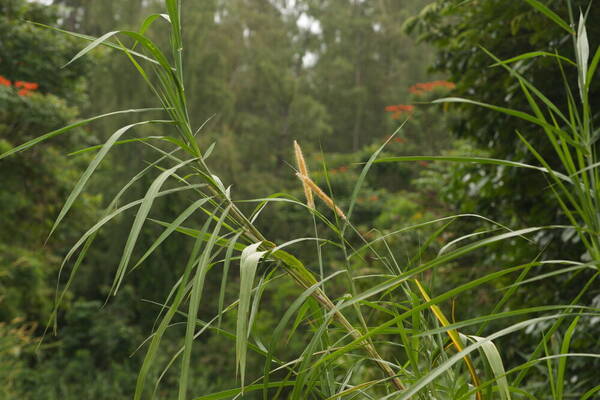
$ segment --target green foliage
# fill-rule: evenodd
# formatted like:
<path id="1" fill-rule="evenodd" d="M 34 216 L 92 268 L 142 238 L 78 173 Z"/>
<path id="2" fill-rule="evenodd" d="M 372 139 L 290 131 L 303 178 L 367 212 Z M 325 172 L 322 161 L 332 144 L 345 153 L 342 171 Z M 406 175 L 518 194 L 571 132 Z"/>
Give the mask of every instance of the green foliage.
<path id="1" fill-rule="evenodd" d="M 422 31 L 425 40 L 434 42 L 440 49 L 436 68 L 452 72 L 464 94 L 473 91 L 490 102 L 477 102 L 455 98 L 445 100 L 460 106 L 462 119 L 456 127 L 464 136 L 476 138 L 480 144 L 491 146 L 488 152 L 492 157 L 540 166 L 525 171 L 508 165 L 491 170 L 478 165 L 455 168 L 453 183 L 445 192 L 455 197 L 467 183 L 470 195 L 477 196 L 477 200 L 459 203 L 459 211 L 482 212 L 512 224 L 551 223 L 567 223 L 569 228 L 541 233 L 534 238 L 538 246 L 536 258 L 548 259 L 559 257 L 595 263 L 596 219 L 595 203 L 597 187 L 595 168 L 597 147 L 593 127 L 598 115 L 590 105 L 598 100 L 598 85 L 589 74 L 594 45 L 593 39 L 598 37 L 595 25 L 586 33 L 584 16 L 577 22 L 571 13 L 578 8 L 587 6 L 587 2 L 550 2 L 550 8 L 536 1 L 528 1 L 533 8 L 507 8 L 498 2 L 477 3 L 471 7 L 461 7 L 450 1 L 440 1 L 420 14 L 408 27 Z M 515 298 L 513 305 L 538 301 L 590 303 L 598 292 L 590 287 L 597 277 L 593 269 L 575 274 L 557 273 L 544 277 L 544 285 L 534 292 L 523 293 Z M 561 398 L 565 367 L 561 361 L 558 381 L 554 380 L 552 363 L 548 361 L 548 373 L 536 379 L 550 381 L 554 398 Z M 506 260 L 527 254 L 526 249 L 516 243 L 513 247 L 493 250 L 488 258 Z M 570 364 L 570 373 L 579 383 L 593 380 L 587 368 L 595 362 Z M 536 337 L 549 328 L 543 343 L 558 329 L 558 323 L 530 330 L 537 335 L 530 340 L 537 346 L 531 357 L 539 356 L 543 348 Z M 488 42 L 479 42 L 482 36 L 475 30 L 484 21 L 489 21 L 493 17 L 495 23 L 487 29 Z M 546 29 L 539 29 L 539 18 L 549 18 L 558 23 Z M 441 37 L 439 29 L 461 38 L 457 41 L 449 41 Z M 473 103 L 495 112 L 493 120 L 480 108 L 466 108 Z M 508 49 L 531 50 L 520 56 L 508 56 Z M 519 33 L 534 29 L 535 33 L 527 43 Z M 452 50 L 471 48 L 469 56 Z M 591 19 L 598 8 L 591 7 L 586 17 Z M 486 59 L 495 64 L 490 68 L 481 68 Z M 444 15 L 453 15 L 455 19 L 439 19 L 440 12 Z M 521 383 L 526 373 L 521 372 L 515 382 Z M 596 332 L 597 327 L 590 323 L 587 331 Z M 578 28 L 576 33 L 563 18 Z M 534 173 L 535 168 L 544 170 L 545 174 Z M 486 47 L 476 52 L 475 47 L 480 44 Z M 530 385 L 534 389 L 536 378 L 531 378 Z M 482 72 L 479 77 L 472 74 L 476 69 Z M 502 107 L 505 102 L 511 103 L 509 108 Z"/>
<path id="2" fill-rule="evenodd" d="M 67 200 L 61 211 L 52 204 L 56 222 L 47 219 L 38 227 L 40 239 L 59 226 L 52 239 L 48 259 L 59 253 L 66 254 L 57 303 L 63 311 L 52 316 L 63 327 L 56 341 L 47 342 L 38 356 L 28 353 L 26 359 L 11 349 L 26 349 L 30 334 L 18 318 L 0 326 L 0 340 L 9 350 L 0 353 L 17 372 L 7 377 L 6 394 L 18 398 L 485 398 L 539 395 L 538 383 L 548 381 L 554 398 L 571 397 L 595 384 L 583 369 L 600 357 L 589 352 L 585 336 L 597 324 L 598 308 L 590 300 L 598 273 L 598 194 L 593 128 L 587 94 L 594 70 L 586 68 L 585 31 L 581 23 L 575 40 L 582 107 L 568 96 L 569 119 L 514 68 L 508 73 L 517 80 L 532 114 L 454 97 L 445 100 L 453 103 L 471 103 L 536 124 L 563 165 L 548 163 L 527 135 L 517 135 L 536 161 L 529 164 L 489 157 L 463 142 L 452 148 L 443 126 L 458 116 L 453 106 L 440 111 L 417 103 L 445 93 L 454 85 L 440 80 L 409 88 L 394 81 L 402 66 L 396 40 L 404 39 L 397 20 L 405 10 L 397 2 L 304 2 L 286 9 L 281 2 L 197 2 L 184 11 L 179 0 L 159 2 L 134 1 L 125 6 L 109 1 L 89 8 L 78 0 L 63 0 L 74 8 L 64 21 L 73 26 L 112 6 L 133 11 L 158 10 L 167 14 L 147 18 L 138 32 L 140 14 L 122 18 L 132 29 L 98 33 L 99 38 L 70 34 L 88 41 L 88 46 L 73 52 L 74 67 L 91 51 L 107 46 L 140 76 L 115 91 L 148 106 L 160 105 L 161 109 L 137 109 L 82 120 L 34 140 L 25 133 L 17 141 L 2 141 L 1 167 L 29 165 L 49 173 L 60 185 L 36 179 L 39 193 Z M 520 167 L 549 178 L 554 199 L 571 226 L 556 225 L 557 217 L 523 228 L 509 217 L 510 227 L 475 213 L 480 203 L 464 198 L 470 213 L 445 216 L 459 182 Z M 10 318 L 27 309 L 27 320 L 48 318 L 48 279 L 55 273 L 45 258 L 29 256 L 36 242 L 25 234 L 17 245 L 7 247 L 8 268 L 0 276 L 2 286 L 10 288 L 10 298 L 0 310 Z M 56 129 L 42 123 L 55 120 L 27 115 L 37 100 L 55 102 L 66 125 L 78 112 L 40 90 L 40 94 L 0 87 L 7 103 L 16 99 L 29 108 L 2 116 L 13 125 L 28 121 L 39 129 Z M 589 253 L 586 262 L 550 259 L 539 253 L 539 239 L 551 231 L 578 237 Z M 303 139 L 311 172 L 294 181 L 293 170 L 305 167 L 280 168 L 289 157 L 292 138 Z M 558 280 L 566 293 L 576 292 L 573 301 L 548 306 L 542 292 L 532 294 L 529 285 Z M 84 135 L 89 123 L 101 117 L 117 116 L 102 140 Z M 59 169 L 26 158 L 39 149 L 53 156 Z M 434 167 L 433 161 L 478 163 L 488 169 Z M 113 199 L 99 212 L 101 197 L 90 196 L 82 188 L 93 186 Z M 75 161 L 64 159 L 65 148 L 102 144 L 78 151 Z M 14 209 L 29 201 L 32 210 L 36 201 L 3 194 Z M 299 18 L 320 21 L 321 32 L 297 25 Z M 276 187 L 277 192 L 263 199 L 237 200 Z M 560 18 L 536 1 L 528 1 L 544 15 L 556 21 Z M 310 189 L 317 201 L 315 208 L 298 200 Z M 106 296 L 118 295 L 103 314 L 96 311 Z M 469 187 L 476 196 L 499 181 Z M 195 36 L 220 46 L 189 46 Z M 319 139 L 337 153 L 316 153 Z M 74 172 L 79 162 L 89 164 L 79 181 Z M 191 36 L 182 25 L 201 20 Z M 108 173 L 98 166 L 112 160 L 117 165 Z M 37 293 L 27 299 L 18 289 L 25 287 Z M 134 357 L 126 359 L 138 342 L 142 344 Z M 576 376 L 577 385 L 564 385 L 568 377 Z M 76 230 L 85 234 L 71 247 Z M 314 66 L 305 65 L 305 56 L 312 54 Z M 486 252 L 500 254 L 494 259 L 485 259 Z M 121 140 L 121 135 L 135 133 L 136 137 Z M 390 136 L 405 117 L 411 118 Z"/>
<path id="3" fill-rule="evenodd" d="M 577 71 L 570 62 L 560 67 L 554 54 L 574 58 L 571 34 L 525 1 L 515 2 L 509 8 L 502 0 L 480 1 L 439 0 L 424 8 L 419 15 L 406 23 L 407 29 L 420 39 L 436 47 L 436 57 L 432 67 L 434 71 L 449 74 L 451 80 L 457 84 L 456 94 L 486 103 L 522 111 L 530 110 L 530 105 L 511 75 L 499 67 L 489 68 L 498 61 L 488 55 L 487 50 L 501 60 L 515 59 L 509 65 L 555 104 L 557 108 L 566 112 L 569 100 L 563 84 L 563 73 L 574 94 L 577 83 Z M 536 172 L 511 168 L 488 170 L 476 168 L 468 177 L 468 186 L 480 188 L 471 194 L 477 197 L 476 211 L 504 223 L 530 225 L 539 223 L 566 222 L 564 215 L 552 203 L 552 195 L 540 196 L 539 193 L 548 193 L 547 180 Z M 531 124 L 505 114 L 461 104 L 452 104 L 459 116 L 450 127 L 457 136 L 472 139 L 492 157 L 530 164 L 535 163 L 535 158 L 514 132 L 520 131 L 548 162 L 551 168 L 558 168 L 562 162 L 553 152 L 550 142 L 536 132 Z M 580 9 L 586 11 L 590 2 L 586 0 L 560 1 L 543 1 L 543 7 L 566 22 Z M 540 240 L 542 244 L 563 242 L 564 246 L 554 246 L 557 255 L 578 257 L 586 250 L 565 239 L 560 234 L 547 232 Z M 589 91 L 590 105 L 600 101 L 599 81 L 592 81 Z M 595 49 L 600 32 L 597 25 L 592 24 L 588 26 L 591 50 Z M 591 7 L 587 17 L 590 22 L 598 18 L 599 7 Z M 600 114 L 592 110 L 590 117 L 596 122 Z M 515 58 L 521 53 L 531 54 L 527 57 Z M 564 127 L 564 121 L 559 120 L 559 124 Z"/>
<path id="4" fill-rule="evenodd" d="M 65 242 L 72 239 L 73 235 L 95 217 L 100 197 L 87 194 L 73 212 L 77 219 L 49 246 L 40 250 L 59 203 L 77 175 L 78 164 L 64 157 L 64 149 L 77 143 L 86 143 L 83 130 L 57 141 L 51 146 L 44 146 L 2 162 L 3 187 L 0 196 L 2 206 L 0 213 L 4 228 L 0 234 L 2 274 L 0 280 L 3 290 L 3 300 L 0 306 L 3 321 L 21 318 L 38 326 L 44 326 L 50 314 L 56 278 L 56 265 Z M 0 20 L 0 28 L 9 40 L 2 42 L 0 60 L 3 78 L 12 84 L 0 86 L 0 143 L 5 152 L 22 142 L 34 138 L 40 130 L 47 131 L 63 126 L 77 115 L 77 109 L 60 96 L 68 93 L 71 100 L 85 98 L 77 89 L 85 86 L 81 73 L 89 62 L 83 63 L 73 71 L 57 72 L 66 55 L 75 50 L 73 41 L 36 28 L 18 19 L 38 17 L 50 22 L 57 15 L 47 7 L 11 1 L 1 3 L 4 11 Z M 38 88 L 26 93 L 18 88 L 18 80 L 39 83 Z M 65 87 L 59 87 L 62 81 Z"/>
<path id="5" fill-rule="evenodd" d="M 29 20 L 46 24 L 55 24 L 59 17 L 57 8 L 41 5 L 34 2 L 25 2 L 21 0 L 3 0 L 0 4 L 0 34 L 3 38 L 7 38 L 0 47 L 0 66 L 3 76 L 8 79 L 39 83 L 39 91 L 52 94 L 60 98 L 68 100 L 72 104 L 81 105 L 86 99 L 86 81 L 84 77 L 90 70 L 92 61 L 88 60 L 77 63 L 70 69 L 61 69 L 67 59 L 72 56 L 76 45 L 74 40 L 66 37 L 60 37 L 49 32 L 42 31 L 32 24 L 23 22 Z"/>
<path id="6" fill-rule="evenodd" d="M 33 340 L 32 332 L 35 328 L 35 325 L 24 323 L 22 319 L 17 318 L 10 320 L 2 318 L 4 322 L 0 323 L 0 379 L 3 383 L 0 392 L 4 398 L 10 399 L 15 398 L 20 392 L 20 384 L 22 380 L 22 376 L 27 372 L 25 363 L 23 359 L 23 354 L 31 349 Z"/>
<path id="7" fill-rule="evenodd" d="M 124 381 L 134 379 L 133 368 L 112 360 L 116 356 L 125 361 L 131 348 L 115 344 L 115 333 L 134 338 L 130 331 L 140 329 L 122 326 L 130 317 L 115 315 L 107 320 L 89 317 L 97 314 L 102 302 L 67 297 L 66 312 L 59 320 L 66 322 L 65 335 L 58 338 L 48 337 L 38 352 L 34 353 L 35 342 L 40 339 L 52 311 L 57 281 L 57 267 L 68 244 L 99 215 L 101 196 L 85 193 L 73 208 L 71 218 L 47 245 L 43 246 L 61 204 L 79 175 L 79 171 L 90 159 L 89 155 L 72 159 L 66 156 L 67 151 L 96 143 L 95 130 L 79 128 L 31 150 L 0 161 L 2 180 L 0 218 L 3 228 L 0 234 L 0 316 L 2 331 L 3 398 L 63 398 L 71 393 L 81 395 L 84 387 L 97 398 L 117 398 L 116 393 L 126 393 Z M 58 9 L 33 3 L 9 0 L 0 2 L 0 31 L 3 38 L 0 48 L 0 69 L 3 79 L 11 83 L 0 86 L 0 147 L 3 153 L 26 141 L 34 139 L 42 131 L 50 131 L 68 124 L 78 116 L 80 107 L 86 104 L 86 76 L 91 69 L 91 59 L 81 61 L 66 69 L 60 69 L 79 47 L 75 40 L 35 26 L 23 20 L 55 24 L 58 17 Z M 94 372 L 82 377 L 81 371 L 98 371 L 105 368 L 112 371 L 102 379 Z M 24 92 L 19 85 L 19 81 L 35 83 L 37 88 Z M 99 271 L 102 265 L 97 257 L 90 265 Z M 85 306 L 88 321 L 80 319 Z M 84 295 L 92 297 L 94 292 L 83 291 Z M 107 392 L 107 387 L 120 388 Z"/>

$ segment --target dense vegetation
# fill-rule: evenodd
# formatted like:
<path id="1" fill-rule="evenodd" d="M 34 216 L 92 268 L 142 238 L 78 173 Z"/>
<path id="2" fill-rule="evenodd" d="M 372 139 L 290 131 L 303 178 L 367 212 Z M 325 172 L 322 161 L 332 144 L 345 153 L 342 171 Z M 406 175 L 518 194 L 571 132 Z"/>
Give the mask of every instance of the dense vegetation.
<path id="1" fill-rule="evenodd" d="M 593 398 L 598 394 L 600 291 L 596 282 L 600 257 L 596 112 L 599 28 L 592 23 L 600 11 L 585 1 L 463 1 L 459 0 L 363 1 L 183 1 L 55 0 L 51 6 L 20 0 L 0 0 L 0 216 L 3 228 L 0 235 L 0 397 L 10 399 L 266 398 L 322 399 Z"/>

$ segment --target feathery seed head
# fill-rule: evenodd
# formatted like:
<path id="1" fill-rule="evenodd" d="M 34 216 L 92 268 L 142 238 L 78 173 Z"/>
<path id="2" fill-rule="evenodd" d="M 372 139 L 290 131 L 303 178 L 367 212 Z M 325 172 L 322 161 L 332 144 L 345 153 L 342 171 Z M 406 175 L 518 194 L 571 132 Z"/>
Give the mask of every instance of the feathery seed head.
<path id="1" fill-rule="evenodd" d="M 313 192 L 332 210 L 342 219 L 346 220 L 347 218 L 343 212 L 323 190 L 310 178 L 308 176 L 298 173 L 296 174 L 303 183 Z"/>
<path id="2" fill-rule="evenodd" d="M 297 166 L 300 174 L 305 175 L 303 176 L 308 176 L 308 169 L 306 165 L 300 145 L 294 139 L 294 148 Z M 312 192 L 305 182 L 301 179 L 303 186 L 304 192 L 307 202 L 307 207 L 314 209 L 315 207 L 314 200 Z"/>

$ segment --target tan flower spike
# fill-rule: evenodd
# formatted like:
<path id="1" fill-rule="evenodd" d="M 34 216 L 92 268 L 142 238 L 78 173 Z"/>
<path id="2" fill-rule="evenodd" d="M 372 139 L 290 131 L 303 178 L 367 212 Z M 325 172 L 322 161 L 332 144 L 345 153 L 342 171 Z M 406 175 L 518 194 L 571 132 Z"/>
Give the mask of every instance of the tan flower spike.
<path id="1" fill-rule="evenodd" d="M 347 218 L 341 209 L 337 207 L 331 198 L 310 178 L 307 176 L 298 173 L 296 174 L 303 183 L 313 192 L 332 210 L 341 218 L 345 221 Z"/>
<path id="2" fill-rule="evenodd" d="M 300 145 L 294 139 L 294 148 L 297 166 L 300 174 L 308 177 L 308 169 L 306 165 Z M 314 209 L 315 205 L 313 195 L 311 190 L 307 184 L 301 179 L 308 207 Z"/>

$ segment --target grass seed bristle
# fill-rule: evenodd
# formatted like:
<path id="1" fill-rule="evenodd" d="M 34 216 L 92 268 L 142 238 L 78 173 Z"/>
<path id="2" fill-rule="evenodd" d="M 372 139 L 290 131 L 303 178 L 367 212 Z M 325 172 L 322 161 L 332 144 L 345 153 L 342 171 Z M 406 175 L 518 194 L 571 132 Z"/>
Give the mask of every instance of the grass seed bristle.
<path id="1" fill-rule="evenodd" d="M 343 211 L 339 208 L 329 196 L 309 177 L 298 172 L 297 175 L 301 181 L 309 187 L 312 192 L 313 192 L 332 210 L 341 218 L 344 220 L 347 220 L 347 218 Z"/>
<path id="2" fill-rule="evenodd" d="M 300 174 L 305 175 L 303 176 L 308 176 L 308 169 L 304 159 L 304 157 L 300 146 L 295 139 L 294 142 L 294 148 L 297 166 Z M 308 208 L 314 209 L 315 207 L 314 198 L 311 190 L 309 186 L 301 179 L 305 196 L 306 198 Z"/>

